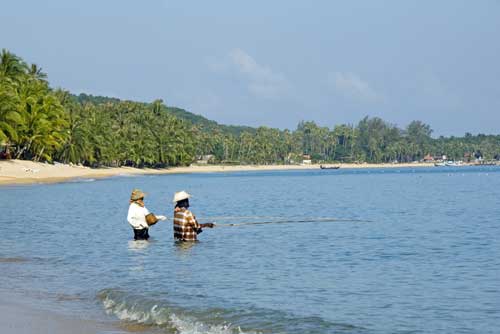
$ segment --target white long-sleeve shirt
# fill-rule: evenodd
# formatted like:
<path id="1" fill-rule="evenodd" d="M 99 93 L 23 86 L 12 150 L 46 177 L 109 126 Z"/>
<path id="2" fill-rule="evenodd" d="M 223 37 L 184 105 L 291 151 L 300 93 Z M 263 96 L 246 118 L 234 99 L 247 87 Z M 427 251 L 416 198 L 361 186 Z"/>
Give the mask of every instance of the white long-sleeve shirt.
<path id="1" fill-rule="evenodd" d="M 130 225 L 135 229 L 141 229 L 148 228 L 149 226 L 146 221 L 146 216 L 150 213 L 148 209 L 146 207 L 142 207 L 139 205 L 135 203 L 131 203 L 129 207 L 129 209 L 127 219 Z"/>

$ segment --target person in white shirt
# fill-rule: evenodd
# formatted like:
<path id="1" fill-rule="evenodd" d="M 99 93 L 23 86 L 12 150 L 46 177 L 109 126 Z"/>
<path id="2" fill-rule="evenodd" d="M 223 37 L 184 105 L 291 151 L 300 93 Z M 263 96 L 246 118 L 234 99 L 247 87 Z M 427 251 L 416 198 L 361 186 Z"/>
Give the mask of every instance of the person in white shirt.
<path id="1" fill-rule="evenodd" d="M 155 215 L 149 212 L 149 210 L 145 207 L 144 202 L 145 193 L 144 193 L 139 189 L 134 189 L 131 194 L 130 203 L 127 219 L 129 223 L 133 229 L 134 233 L 134 240 L 149 240 L 149 232 L 148 234 L 149 227 L 155 224 L 160 220 L 166 220 L 166 217 L 161 215 Z"/>

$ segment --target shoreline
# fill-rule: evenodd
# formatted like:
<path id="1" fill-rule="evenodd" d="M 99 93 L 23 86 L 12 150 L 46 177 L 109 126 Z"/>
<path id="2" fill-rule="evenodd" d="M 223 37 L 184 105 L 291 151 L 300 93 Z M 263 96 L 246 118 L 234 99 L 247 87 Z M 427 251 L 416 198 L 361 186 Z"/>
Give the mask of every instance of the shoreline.
<path id="1" fill-rule="evenodd" d="M 176 167 L 160 169 L 124 167 L 93 168 L 59 163 L 52 164 L 22 160 L 0 160 L 0 185 L 10 185 L 65 182 L 77 179 L 81 179 L 104 178 L 123 175 L 151 175 L 189 173 L 216 173 L 227 172 L 260 171 L 301 170 L 320 170 L 320 164 L 302 165 L 238 165 L 234 166 L 218 165 L 193 165 L 186 167 Z M 342 169 L 388 168 L 409 168 L 434 167 L 434 163 L 404 163 L 394 164 L 390 163 L 372 164 L 366 163 L 362 164 L 340 163 L 338 164 L 325 164 L 325 166 L 338 166 Z"/>

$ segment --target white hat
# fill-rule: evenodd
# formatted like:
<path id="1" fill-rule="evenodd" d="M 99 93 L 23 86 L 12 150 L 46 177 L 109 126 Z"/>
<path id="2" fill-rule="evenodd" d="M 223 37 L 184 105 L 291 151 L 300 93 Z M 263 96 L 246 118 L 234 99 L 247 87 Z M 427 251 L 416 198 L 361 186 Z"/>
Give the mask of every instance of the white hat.
<path id="1" fill-rule="evenodd" d="M 173 203 L 176 203 L 182 200 L 187 199 L 191 197 L 191 195 L 185 191 L 179 191 L 181 192 L 177 192 L 174 194 Z"/>

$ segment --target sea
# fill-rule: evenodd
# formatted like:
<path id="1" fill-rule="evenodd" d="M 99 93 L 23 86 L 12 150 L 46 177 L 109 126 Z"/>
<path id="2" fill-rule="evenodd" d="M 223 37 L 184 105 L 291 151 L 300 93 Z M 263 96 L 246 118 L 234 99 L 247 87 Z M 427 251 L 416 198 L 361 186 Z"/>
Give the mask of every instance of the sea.
<path id="1" fill-rule="evenodd" d="M 319 333 L 374 333 L 467 333 L 500 334 L 500 166 L 458 167 L 268 171 L 132 176 L 74 180 L 66 183 L 6 186 L 0 187 L 0 225 L 2 229 L 0 244 L 0 294 L 24 300 L 37 307 L 68 315 L 116 324 L 117 332 L 166 333 Z M 191 193 L 191 210 L 201 223 L 215 222 L 217 227 L 201 232 L 198 243 L 176 243 L 172 237 L 173 193 L 181 190 Z M 133 241 L 133 232 L 126 219 L 132 188 L 139 188 L 148 193 L 144 204 L 152 212 L 170 217 L 150 228 L 150 241 Z"/>

